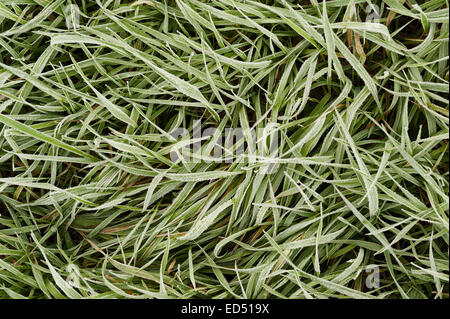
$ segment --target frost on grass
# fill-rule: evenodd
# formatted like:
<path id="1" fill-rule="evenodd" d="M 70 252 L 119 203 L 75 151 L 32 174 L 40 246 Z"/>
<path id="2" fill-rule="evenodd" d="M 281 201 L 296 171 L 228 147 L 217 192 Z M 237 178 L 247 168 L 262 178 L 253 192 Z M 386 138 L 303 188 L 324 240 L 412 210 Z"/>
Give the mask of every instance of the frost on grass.
<path id="1" fill-rule="evenodd" d="M 448 58 L 449 13 L 447 1 L 301 1 L 283 0 L 51 1 L 7 1 L 0 2 L 0 298 L 347 298 L 448 298 L 449 265 L 448 98 L 449 73 Z"/>

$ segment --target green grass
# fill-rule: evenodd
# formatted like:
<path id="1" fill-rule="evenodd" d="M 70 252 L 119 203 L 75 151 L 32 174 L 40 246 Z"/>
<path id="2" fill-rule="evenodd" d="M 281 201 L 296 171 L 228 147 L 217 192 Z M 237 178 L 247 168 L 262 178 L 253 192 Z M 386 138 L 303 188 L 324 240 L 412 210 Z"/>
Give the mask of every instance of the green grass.
<path id="1" fill-rule="evenodd" d="M 155 1 L 87 0 L 71 1 L 80 8 L 80 25 L 68 28 L 66 22 L 68 0 L 2 0 L 0 10 L 0 298 L 449 298 L 449 175 L 448 66 L 449 0 L 414 1 L 372 0 L 295 1 L 291 0 L 171 0 Z M 267 149 L 273 134 L 266 132 L 257 139 L 246 131 L 242 144 L 246 152 L 227 161 L 171 161 L 171 151 L 185 152 L 192 143 L 201 147 L 193 155 L 210 154 L 216 143 L 231 128 L 271 129 L 278 134 L 277 157 Z M 193 131 L 216 127 L 214 138 L 197 139 L 191 135 L 175 139 L 169 134 L 178 127 Z M 270 175 L 260 173 L 271 160 L 278 166 Z"/>

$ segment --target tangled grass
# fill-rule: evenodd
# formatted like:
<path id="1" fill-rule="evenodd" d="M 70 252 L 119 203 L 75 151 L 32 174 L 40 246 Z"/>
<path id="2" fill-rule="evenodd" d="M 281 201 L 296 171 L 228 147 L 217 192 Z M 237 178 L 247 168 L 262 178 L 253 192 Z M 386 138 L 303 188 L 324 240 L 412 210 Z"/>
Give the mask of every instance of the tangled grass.
<path id="1" fill-rule="evenodd" d="M 146 1 L 96 0 L 1 0 L 0 11 L 0 298 L 448 298 L 449 241 L 448 58 L 449 14 L 448 0 L 415 1 L 369 0 L 296 1 L 290 0 L 150 0 Z M 170 159 L 171 152 L 209 155 L 228 128 L 261 129 L 273 126 L 279 138 L 274 158 L 268 150 L 270 133 L 256 141 L 250 133 L 240 140 L 246 151 L 228 161 Z M 190 135 L 175 139 L 170 133 L 179 127 L 191 132 L 215 127 L 214 136 L 197 139 Z M 259 171 L 271 160 L 278 169 L 265 175 Z"/>

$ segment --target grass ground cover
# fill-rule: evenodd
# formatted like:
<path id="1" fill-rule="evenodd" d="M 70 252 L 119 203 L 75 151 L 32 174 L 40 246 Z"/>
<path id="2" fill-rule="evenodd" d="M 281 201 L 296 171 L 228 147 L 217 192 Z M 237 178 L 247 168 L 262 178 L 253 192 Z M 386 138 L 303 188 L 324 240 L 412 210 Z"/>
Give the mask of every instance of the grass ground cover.
<path id="1" fill-rule="evenodd" d="M 282 0 L 79 0 L 1 0 L 0 5 L 0 298 L 448 298 L 449 280 L 449 182 L 448 63 L 449 9 L 448 0 L 358 0 L 304 1 Z M 240 139 L 226 134 L 241 129 Z"/>

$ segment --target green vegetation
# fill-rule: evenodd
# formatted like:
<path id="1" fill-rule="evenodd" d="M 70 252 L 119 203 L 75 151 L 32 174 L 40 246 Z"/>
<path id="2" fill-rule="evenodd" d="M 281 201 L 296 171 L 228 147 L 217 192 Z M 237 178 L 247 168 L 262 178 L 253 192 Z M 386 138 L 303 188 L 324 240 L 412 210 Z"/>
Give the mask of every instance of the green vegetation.
<path id="1" fill-rule="evenodd" d="M 330 1 L 258 0 L 78 0 L 1 0 L 0 13 L 0 298 L 449 298 L 449 175 L 448 66 L 449 0 L 334 0 Z M 200 154 L 211 154 L 217 141 L 231 128 L 244 128 L 244 153 L 227 161 L 191 160 Z M 179 127 L 192 132 L 216 127 L 214 137 L 198 139 L 192 133 L 175 139 L 169 134 Z M 186 152 L 194 145 L 190 160 L 171 161 L 170 152 Z M 278 135 L 276 157 L 268 151 L 275 131 Z M 245 129 L 272 129 L 257 139 Z M 269 162 L 278 165 L 273 173 L 260 173 Z"/>

